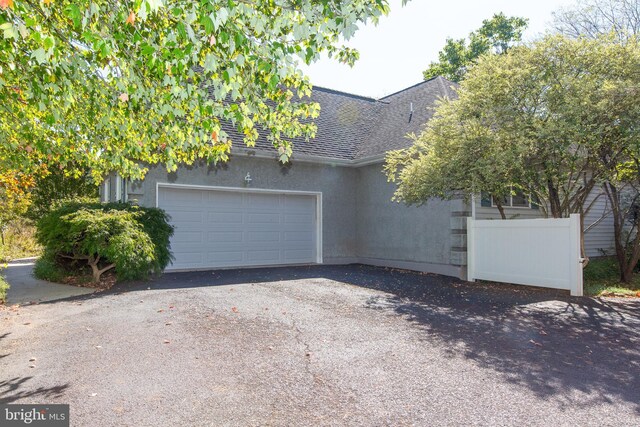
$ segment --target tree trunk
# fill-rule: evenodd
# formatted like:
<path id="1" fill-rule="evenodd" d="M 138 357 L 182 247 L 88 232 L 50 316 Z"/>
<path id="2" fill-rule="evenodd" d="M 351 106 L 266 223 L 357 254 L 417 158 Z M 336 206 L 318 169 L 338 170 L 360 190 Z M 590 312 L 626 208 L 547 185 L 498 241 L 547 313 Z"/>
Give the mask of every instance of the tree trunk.
<path id="1" fill-rule="evenodd" d="M 558 189 L 554 185 L 550 178 L 547 182 L 547 186 L 549 194 L 549 201 L 552 218 L 560 218 L 562 217 L 560 197 Z"/>
<path id="2" fill-rule="evenodd" d="M 614 245 L 616 257 L 618 263 L 620 276 L 620 281 L 624 283 L 629 283 L 633 277 L 633 271 L 638 262 L 638 258 L 640 258 L 640 233 L 636 233 L 633 243 L 632 249 L 632 253 L 629 257 L 627 253 L 626 243 L 624 237 L 624 223 L 625 213 L 620 203 L 620 197 L 618 189 L 613 183 L 606 182 L 603 187 L 611 205 L 614 224 Z"/>
<path id="3" fill-rule="evenodd" d="M 100 256 L 95 257 L 91 256 L 87 261 L 92 270 L 93 282 L 98 283 L 100 282 L 101 275 L 105 272 L 115 267 L 115 264 L 112 263 L 101 269 L 99 268 L 98 264 L 100 260 Z"/>
<path id="4" fill-rule="evenodd" d="M 636 229 L 636 235 L 633 240 L 631 253 L 625 259 L 626 264 L 624 270 L 621 269 L 621 276 L 622 282 L 626 283 L 630 283 L 633 278 L 634 271 L 640 259 L 640 232 Z"/>
<path id="5" fill-rule="evenodd" d="M 507 220 L 503 205 L 499 202 L 497 198 L 494 198 L 495 201 L 496 199 L 496 206 L 501 216 L 501 219 L 505 220 L 506 218 Z"/>

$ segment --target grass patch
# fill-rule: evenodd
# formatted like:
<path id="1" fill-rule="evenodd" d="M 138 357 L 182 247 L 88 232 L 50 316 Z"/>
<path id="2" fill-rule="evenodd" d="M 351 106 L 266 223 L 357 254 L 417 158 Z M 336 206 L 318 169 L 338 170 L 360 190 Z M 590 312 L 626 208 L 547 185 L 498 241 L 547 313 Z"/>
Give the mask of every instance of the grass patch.
<path id="1" fill-rule="evenodd" d="M 4 304 L 6 301 L 6 295 L 8 290 L 10 286 L 9 285 L 6 281 L 4 277 L 0 275 L 0 304 Z"/>
<path id="2" fill-rule="evenodd" d="M 615 258 L 600 258 L 591 260 L 583 272 L 584 284 L 584 291 L 586 296 L 605 296 L 640 297 L 640 275 L 635 274 L 631 283 L 620 283 L 620 276 L 617 262 Z"/>
<path id="3" fill-rule="evenodd" d="M 28 220 L 20 219 L 10 223 L 4 231 L 4 244 L 0 243 L 0 262 L 7 262 L 16 259 L 37 256 L 41 253 L 41 248 L 37 243 L 35 237 L 35 228 Z"/>

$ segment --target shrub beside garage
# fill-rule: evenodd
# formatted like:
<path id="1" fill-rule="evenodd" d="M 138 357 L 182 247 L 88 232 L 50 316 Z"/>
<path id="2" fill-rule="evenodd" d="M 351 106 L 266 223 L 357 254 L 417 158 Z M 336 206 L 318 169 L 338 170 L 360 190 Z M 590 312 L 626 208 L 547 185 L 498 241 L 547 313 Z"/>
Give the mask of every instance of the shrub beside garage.
<path id="1" fill-rule="evenodd" d="M 118 280 L 131 280 L 142 279 L 161 272 L 172 260 L 169 244 L 169 240 L 173 233 L 167 214 L 159 208 L 148 208 L 136 206 L 128 203 L 67 202 L 52 210 L 37 221 L 36 238 L 43 248 L 43 255 L 36 263 L 33 274 L 40 279 L 58 282 L 71 278 L 78 282 L 85 278 L 90 282 L 99 283 L 105 273 L 113 273 Z"/>

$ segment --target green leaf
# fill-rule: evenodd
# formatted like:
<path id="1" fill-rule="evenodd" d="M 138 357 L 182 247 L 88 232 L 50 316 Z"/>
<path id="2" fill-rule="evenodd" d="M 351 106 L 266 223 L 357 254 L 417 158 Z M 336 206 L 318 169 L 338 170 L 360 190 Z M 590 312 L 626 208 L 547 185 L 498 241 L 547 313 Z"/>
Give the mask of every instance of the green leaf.
<path id="1" fill-rule="evenodd" d="M 277 74 L 276 76 L 275 74 L 271 76 L 269 82 L 269 88 L 270 90 L 274 90 L 276 89 L 279 82 L 279 78 Z"/>
<path id="2" fill-rule="evenodd" d="M 43 48 L 39 48 L 32 52 L 31 57 L 36 60 L 36 62 L 40 65 L 44 64 L 47 60 L 47 56 L 46 52 Z"/>
<path id="3" fill-rule="evenodd" d="M 214 23 L 210 16 L 203 16 L 200 21 L 201 25 L 203 25 L 204 29 L 207 34 L 212 33 L 214 29 Z"/>

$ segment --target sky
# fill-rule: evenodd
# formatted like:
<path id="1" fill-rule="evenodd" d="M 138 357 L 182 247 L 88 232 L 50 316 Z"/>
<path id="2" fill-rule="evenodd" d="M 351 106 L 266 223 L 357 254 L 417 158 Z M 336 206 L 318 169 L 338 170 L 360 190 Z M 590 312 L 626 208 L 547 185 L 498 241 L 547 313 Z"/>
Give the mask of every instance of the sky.
<path id="1" fill-rule="evenodd" d="M 481 26 L 483 20 L 490 18 L 496 13 L 503 12 L 508 16 L 517 16 L 529 19 L 529 26 L 524 35 L 525 41 L 530 41 L 546 31 L 552 18 L 552 12 L 559 8 L 573 5 L 575 0 L 411 0 L 403 8 L 400 0 L 390 0 L 391 11 L 387 17 L 382 18 L 377 26 L 370 24 L 361 28 L 347 44 L 360 50 L 360 58 L 353 68 L 326 58 L 310 66 L 302 66 L 303 71 L 315 85 L 361 95 L 379 98 L 405 88 L 422 81 L 422 71 L 428 67 L 429 63 L 436 60 L 448 37 L 462 38 Z"/>

